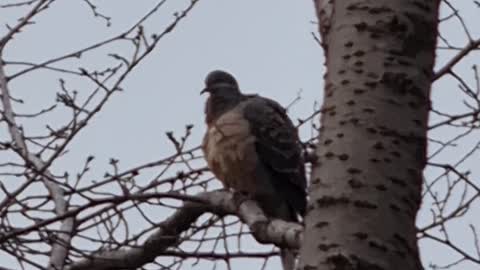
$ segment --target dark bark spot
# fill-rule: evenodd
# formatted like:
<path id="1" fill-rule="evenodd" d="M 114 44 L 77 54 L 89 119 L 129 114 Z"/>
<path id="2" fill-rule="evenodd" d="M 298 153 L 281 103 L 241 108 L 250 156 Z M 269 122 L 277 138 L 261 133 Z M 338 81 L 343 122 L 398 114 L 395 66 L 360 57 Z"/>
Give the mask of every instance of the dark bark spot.
<path id="1" fill-rule="evenodd" d="M 357 168 L 348 168 L 347 171 L 348 173 L 353 174 L 358 174 L 362 172 L 362 170 Z"/>
<path id="2" fill-rule="evenodd" d="M 346 72 L 346 70 L 342 69 L 338 71 L 338 74 L 345 74 Z"/>
<path id="3" fill-rule="evenodd" d="M 395 49 L 389 49 L 388 52 L 390 54 L 401 57 L 402 55 L 403 57 L 403 54 L 401 50 Z"/>
<path id="4" fill-rule="evenodd" d="M 346 85 L 350 83 L 350 81 L 345 79 L 346 80 L 342 80 L 341 83 L 342 85 Z"/>
<path id="5" fill-rule="evenodd" d="M 417 207 L 417 204 L 412 200 L 406 196 L 402 196 L 401 199 L 403 203 L 407 206 L 408 206 L 408 208 L 414 211 L 416 211 Z"/>
<path id="6" fill-rule="evenodd" d="M 336 137 L 340 138 L 344 137 L 344 134 L 342 133 L 338 133 L 337 132 Z"/>
<path id="7" fill-rule="evenodd" d="M 385 72 L 382 77 L 381 81 L 380 82 L 384 84 L 387 88 L 391 90 L 395 93 L 401 95 L 406 95 L 407 93 L 407 89 L 411 88 L 413 83 L 412 80 L 408 79 L 406 74 L 403 73 Z"/>
<path id="8" fill-rule="evenodd" d="M 370 246 L 379 250 L 384 251 L 382 252 L 387 252 L 388 250 L 387 246 L 372 240 L 368 242 L 369 246 Z"/>
<path id="9" fill-rule="evenodd" d="M 412 201 L 416 203 L 418 205 L 422 204 L 421 203 L 421 191 L 419 190 L 412 191 L 412 189 L 408 195 Z"/>
<path id="10" fill-rule="evenodd" d="M 348 48 L 353 46 L 354 43 L 351 41 L 349 41 L 343 45 L 345 45 L 345 47 L 349 47 Z"/>
<path id="11" fill-rule="evenodd" d="M 370 88 L 374 88 L 376 87 L 378 83 L 374 81 L 368 81 L 370 82 L 365 82 L 364 85 L 370 87 Z"/>
<path id="12" fill-rule="evenodd" d="M 341 160 L 344 161 L 348 160 L 349 156 L 346 154 L 341 154 L 337 157 Z"/>
<path id="13" fill-rule="evenodd" d="M 409 61 L 400 59 L 397 59 L 397 62 L 401 65 L 406 66 L 410 66 L 412 65 Z"/>
<path id="14" fill-rule="evenodd" d="M 383 159 L 385 163 L 391 163 L 392 161 L 390 158 L 386 157 L 383 158 Z"/>
<path id="15" fill-rule="evenodd" d="M 411 175 L 412 176 L 417 176 L 417 170 L 413 168 L 408 168 L 407 171 L 407 173 Z"/>
<path id="16" fill-rule="evenodd" d="M 355 237 L 361 240 L 365 240 L 364 239 L 368 238 L 368 234 L 363 232 L 357 232 L 353 234 Z"/>
<path id="17" fill-rule="evenodd" d="M 350 257 L 355 264 L 356 267 L 351 270 L 358 270 L 386 270 L 386 269 L 374 263 L 373 263 L 354 255 L 351 255 Z M 348 270 L 346 269 L 341 269 L 344 270 Z"/>
<path id="18" fill-rule="evenodd" d="M 361 208 L 370 209 L 377 209 L 378 207 L 378 206 L 367 201 L 356 200 L 355 202 L 354 200 L 354 206 Z"/>
<path id="19" fill-rule="evenodd" d="M 354 66 L 360 67 L 363 66 L 364 62 L 363 64 L 363 61 L 356 61 L 354 64 Z"/>
<path id="20" fill-rule="evenodd" d="M 361 57 L 361 56 L 365 55 L 365 52 L 361 50 L 359 50 L 353 53 L 353 55 L 357 57 Z"/>
<path id="21" fill-rule="evenodd" d="M 370 33 L 370 38 L 375 39 L 379 39 L 381 37 L 380 33 L 377 33 L 373 32 L 375 33 Z"/>
<path id="22" fill-rule="evenodd" d="M 401 156 L 401 154 L 400 153 L 396 151 L 389 152 L 392 153 L 390 154 L 398 158 L 402 157 Z"/>
<path id="23" fill-rule="evenodd" d="M 361 89 L 357 89 L 359 88 L 353 90 L 354 94 L 358 95 L 362 94 L 367 90 Z"/>
<path id="24" fill-rule="evenodd" d="M 370 8 L 369 13 L 372 14 L 377 14 L 391 12 L 393 11 L 388 7 L 385 7 L 385 6 L 383 7 L 374 7 Z"/>
<path id="25" fill-rule="evenodd" d="M 343 55 L 342 58 L 346 60 L 350 59 L 351 57 L 351 55 L 347 54 L 345 55 Z"/>
<path id="26" fill-rule="evenodd" d="M 375 186 L 376 189 L 380 191 L 386 191 L 387 190 L 386 186 L 382 184 L 379 184 Z"/>
<path id="27" fill-rule="evenodd" d="M 418 109 L 420 107 L 418 103 L 411 101 L 409 103 L 408 101 L 408 106 L 413 109 Z"/>
<path id="28" fill-rule="evenodd" d="M 355 69 L 354 71 L 356 72 L 354 73 L 361 74 L 364 72 L 363 69 Z"/>
<path id="29" fill-rule="evenodd" d="M 359 123 L 360 120 L 357 118 L 352 118 L 351 117 L 350 122 L 355 125 Z"/>
<path id="30" fill-rule="evenodd" d="M 391 203 L 389 206 L 390 208 L 396 212 L 400 212 L 401 208 L 400 210 L 400 207 L 395 204 Z"/>
<path id="31" fill-rule="evenodd" d="M 356 9 L 358 9 L 358 5 L 356 2 L 355 4 L 351 4 L 346 7 L 347 10 L 352 11 Z"/>
<path id="32" fill-rule="evenodd" d="M 353 178 L 349 180 L 348 183 L 352 188 L 356 189 L 361 188 L 365 186 L 362 182 L 356 179 Z"/>
<path id="33" fill-rule="evenodd" d="M 330 152 L 327 152 L 325 155 L 326 158 L 330 158 L 334 157 L 334 153 Z"/>
<path id="34" fill-rule="evenodd" d="M 385 149 L 385 148 L 382 142 L 376 142 L 373 146 L 374 149 L 381 150 Z"/>
<path id="35" fill-rule="evenodd" d="M 405 252 L 403 252 L 399 250 L 395 250 L 395 252 L 394 250 L 395 254 L 402 258 L 406 258 L 407 257 Z"/>
<path id="36" fill-rule="evenodd" d="M 379 78 L 378 74 L 372 72 L 368 72 L 367 75 L 367 77 L 375 79 Z"/>
<path id="37" fill-rule="evenodd" d="M 343 126 L 348 122 L 344 120 L 340 120 L 339 123 L 340 126 Z"/>
<path id="38" fill-rule="evenodd" d="M 341 254 L 338 254 L 330 256 L 327 259 L 327 263 L 331 265 L 333 267 L 328 267 L 329 269 L 336 270 L 353 270 L 355 269 L 353 264 L 345 256 Z"/>
<path id="39" fill-rule="evenodd" d="M 376 111 L 372 108 L 364 108 L 363 111 L 367 113 L 373 113 Z"/>
<path id="40" fill-rule="evenodd" d="M 429 67 L 425 68 L 421 68 L 423 69 L 421 70 L 424 75 L 428 78 L 432 78 L 430 77 L 433 76 L 433 69 L 432 69 Z"/>
<path id="41" fill-rule="evenodd" d="M 401 103 L 394 99 L 387 99 L 387 102 L 390 104 L 398 106 L 402 106 L 402 103 Z"/>
<path id="42" fill-rule="evenodd" d="M 355 101 L 353 100 L 349 100 L 346 104 L 350 106 L 351 106 L 355 105 Z"/>
<path id="43" fill-rule="evenodd" d="M 400 22 L 397 16 L 393 16 L 391 20 L 387 25 L 387 30 L 392 32 L 398 35 L 402 36 L 406 34 L 404 34 L 408 29 L 407 25 L 404 23 Z"/>
<path id="44" fill-rule="evenodd" d="M 328 269 L 335 270 L 384 270 L 386 269 L 374 263 L 369 262 L 364 259 L 354 255 L 349 256 L 349 258 L 342 254 L 336 254 L 328 257 L 326 261 L 329 265 Z"/>
<path id="45" fill-rule="evenodd" d="M 319 244 L 318 247 L 321 251 L 328 251 L 330 249 L 339 247 L 339 245 L 337 244 Z"/>
<path id="46" fill-rule="evenodd" d="M 330 139 L 326 139 L 324 142 L 324 145 L 328 145 L 332 143 L 334 141 Z"/>
<path id="47" fill-rule="evenodd" d="M 380 160 L 376 158 L 371 158 L 370 161 L 374 163 L 378 163 Z"/>
<path id="48" fill-rule="evenodd" d="M 400 245 L 401 246 L 409 252 L 414 254 L 414 252 L 412 248 L 410 246 L 408 242 L 404 237 L 397 233 L 396 232 L 393 236 L 393 237 Z"/>
<path id="49" fill-rule="evenodd" d="M 318 207 L 320 207 L 320 208 L 333 206 L 335 205 L 342 204 L 344 205 L 350 203 L 350 200 L 346 197 L 338 197 L 324 196 L 316 200 Z"/>
<path id="50" fill-rule="evenodd" d="M 427 13 L 429 13 L 431 11 L 431 7 L 423 1 L 413 1 L 412 4 L 417 7 L 421 9 Z"/>
<path id="51" fill-rule="evenodd" d="M 367 127 L 367 131 L 372 134 L 375 134 L 379 132 L 374 128 L 369 127 L 368 129 Z"/>
<path id="52" fill-rule="evenodd" d="M 326 221 L 322 221 L 315 224 L 316 229 L 317 228 L 322 228 L 328 226 L 330 223 Z"/>
<path id="53" fill-rule="evenodd" d="M 361 23 L 354 24 L 354 27 L 358 30 L 356 31 L 362 32 L 366 30 L 367 28 L 367 24 L 365 22 L 361 22 Z"/>

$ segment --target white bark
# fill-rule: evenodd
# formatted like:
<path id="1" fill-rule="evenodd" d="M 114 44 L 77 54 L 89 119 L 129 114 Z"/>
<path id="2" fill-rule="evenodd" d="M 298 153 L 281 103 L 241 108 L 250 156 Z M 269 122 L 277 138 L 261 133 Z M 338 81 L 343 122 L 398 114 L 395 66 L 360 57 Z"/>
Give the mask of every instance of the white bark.
<path id="1" fill-rule="evenodd" d="M 432 80 L 438 9 L 438 1 L 362 0 L 346 1 L 334 0 L 327 34 L 321 25 L 320 30 L 325 41 L 327 69 L 319 142 L 317 149 L 318 162 L 314 166 L 311 178 L 310 205 L 306 220 L 305 240 L 301 249 L 300 269 L 367 269 L 371 270 L 390 269 L 421 269 L 416 239 L 415 219 L 420 203 L 422 175 L 426 157 L 426 139 L 428 112 L 430 107 L 429 93 Z M 318 9 L 321 1 L 316 1 Z"/>

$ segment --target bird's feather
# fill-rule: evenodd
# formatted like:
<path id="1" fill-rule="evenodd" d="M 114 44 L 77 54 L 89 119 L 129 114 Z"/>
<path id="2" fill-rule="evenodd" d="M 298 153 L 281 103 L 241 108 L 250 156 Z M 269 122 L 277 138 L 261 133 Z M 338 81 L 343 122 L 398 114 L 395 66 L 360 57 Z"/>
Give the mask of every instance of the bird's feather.
<path id="1" fill-rule="evenodd" d="M 258 96 L 247 99 L 245 102 L 244 117 L 249 122 L 251 133 L 256 139 L 256 150 L 258 158 L 265 166 L 271 170 L 273 184 L 278 191 L 283 195 L 295 212 L 303 216 L 305 212 L 306 204 L 306 182 L 302 152 L 297 131 L 283 107 L 273 100 Z"/>

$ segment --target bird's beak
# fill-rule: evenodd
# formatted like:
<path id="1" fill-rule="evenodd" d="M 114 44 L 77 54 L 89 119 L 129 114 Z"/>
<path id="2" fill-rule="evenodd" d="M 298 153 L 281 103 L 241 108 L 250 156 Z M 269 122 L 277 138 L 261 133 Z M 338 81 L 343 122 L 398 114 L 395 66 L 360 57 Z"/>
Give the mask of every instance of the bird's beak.
<path id="1" fill-rule="evenodd" d="M 200 92 L 200 96 L 201 95 L 205 93 L 210 92 L 210 89 L 207 87 L 206 87 Z"/>

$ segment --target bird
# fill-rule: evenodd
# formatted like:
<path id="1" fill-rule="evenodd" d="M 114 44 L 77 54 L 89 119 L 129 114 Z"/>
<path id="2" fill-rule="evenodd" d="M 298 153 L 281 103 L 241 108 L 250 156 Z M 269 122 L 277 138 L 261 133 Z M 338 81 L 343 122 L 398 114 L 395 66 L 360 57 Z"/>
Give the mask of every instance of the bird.
<path id="1" fill-rule="evenodd" d="M 243 94 L 240 90 L 238 82 L 232 74 L 221 70 L 213 70 L 205 77 L 205 88 L 200 92 L 209 94 L 205 106 L 205 120 L 207 127 L 202 144 L 202 149 L 209 168 L 216 178 L 220 180 L 225 188 L 246 195 L 256 201 L 267 217 L 280 219 L 291 222 L 299 222 L 305 214 L 307 205 L 306 180 L 303 153 L 297 129 L 287 114 L 287 110 L 274 100 L 255 94 Z M 293 270 L 295 266 L 295 256 L 291 250 L 280 247 L 281 260 L 284 270 Z"/>

